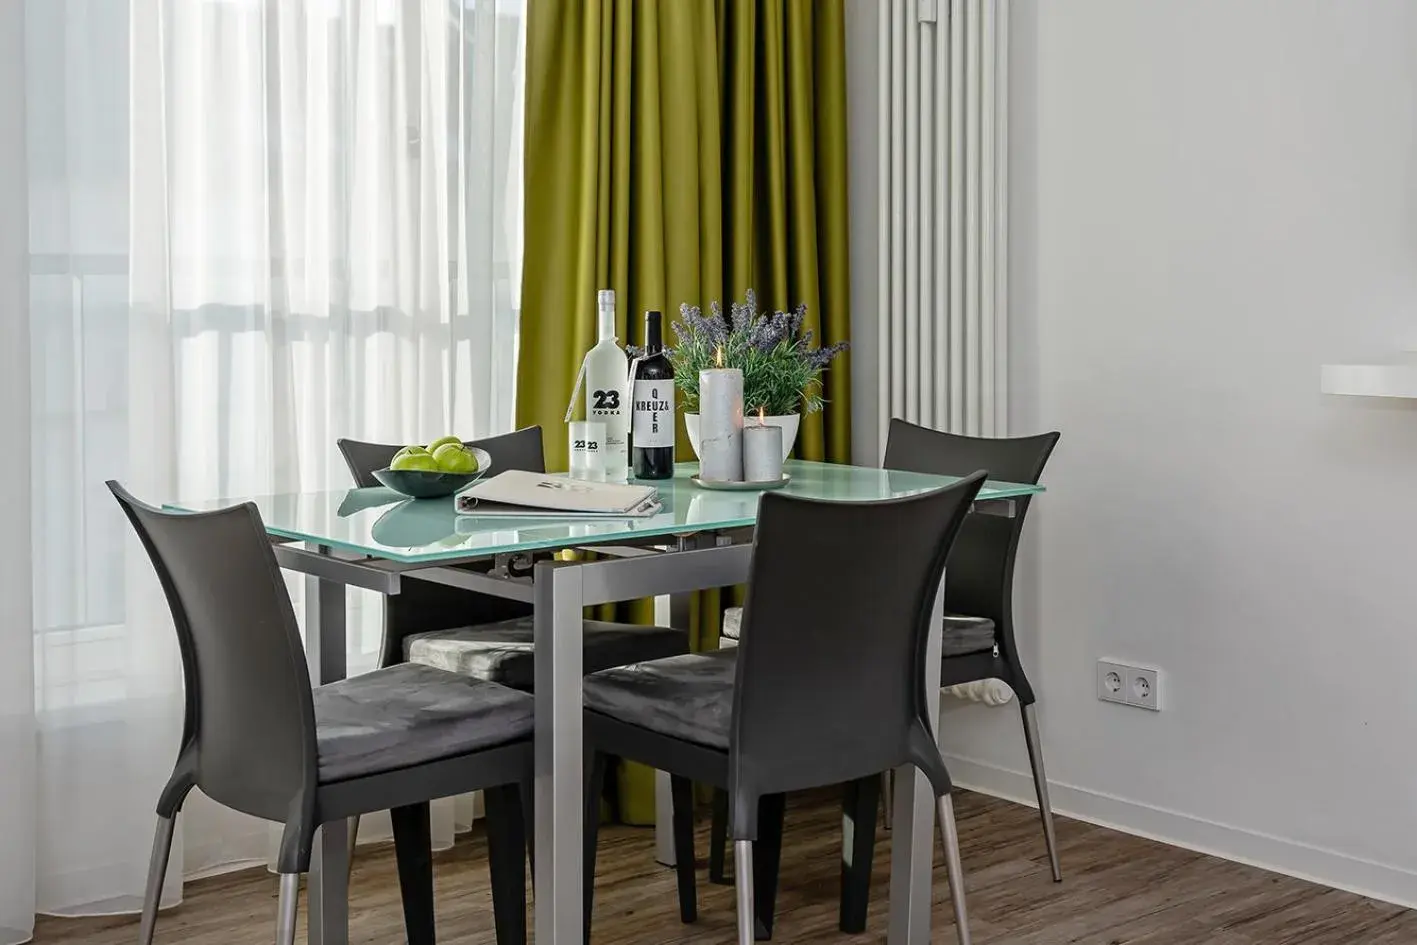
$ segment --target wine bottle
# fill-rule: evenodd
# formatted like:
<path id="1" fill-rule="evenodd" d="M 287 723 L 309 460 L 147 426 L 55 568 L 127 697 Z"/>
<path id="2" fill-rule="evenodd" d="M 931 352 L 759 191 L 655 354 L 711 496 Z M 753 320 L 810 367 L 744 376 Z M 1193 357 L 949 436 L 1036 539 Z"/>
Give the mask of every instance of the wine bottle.
<path id="1" fill-rule="evenodd" d="M 586 420 L 604 422 L 606 430 L 602 450 L 607 477 L 612 480 L 624 478 L 629 464 L 628 439 L 630 425 L 627 384 L 627 358 L 616 337 L 615 292 L 609 289 L 598 292 L 599 341 L 588 353 L 586 363 L 587 400 L 586 405 Z"/>
<path id="2" fill-rule="evenodd" d="M 647 311 L 645 317 L 645 356 L 636 366 L 632 394 L 632 440 L 633 476 L 638 479 L 656 480 L 673 478 L 675 423 L 674 370 L 663 350 L 662 315 L 659 311 Z"/>

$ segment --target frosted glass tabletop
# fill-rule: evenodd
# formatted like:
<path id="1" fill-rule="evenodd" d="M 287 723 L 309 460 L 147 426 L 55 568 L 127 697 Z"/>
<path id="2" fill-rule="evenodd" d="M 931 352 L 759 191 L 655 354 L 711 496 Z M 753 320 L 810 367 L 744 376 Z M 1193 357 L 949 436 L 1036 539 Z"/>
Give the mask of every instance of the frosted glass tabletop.
<path id="1" fill-rule="evenodd" d="M 487 517 L 457 514 L 452 498 L 412 500 L 381 487 L 168 503 L 168 507 L 186 511 L 204 511 L 251 500 L 257 507 L 269 534 L 405 563 L 429 563 L 474 557 L 751 526 L 755 523 L 760 492 L 709 491 L 696 486 L 689 478 L 697 472 L 698 463 L 679 463 L 674 479 L 657 483 L 664 504 L 661 512 L 648 518 L 603 520 Z M 783 466 L 792 481 L 779 492 L 804 497 L 844 500 L 881 500 L 914 494 L 952 484 L 958 478 L 817 462 L 790 461 Z M 1042 493 L 1041 486 L 990 481 L 982 488 L 978 501 L 999 500 Z"/>

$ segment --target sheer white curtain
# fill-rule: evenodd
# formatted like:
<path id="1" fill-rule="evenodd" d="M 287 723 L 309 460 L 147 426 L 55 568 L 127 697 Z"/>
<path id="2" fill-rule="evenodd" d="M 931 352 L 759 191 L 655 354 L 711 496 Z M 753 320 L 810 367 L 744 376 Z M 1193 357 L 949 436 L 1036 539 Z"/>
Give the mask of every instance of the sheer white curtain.
<path id="1" fill-rule="evenodd" d="M 36 911 L 63 914 L 131 910 L 141 896 L 157 790 L 169 772 L 180 727 L 181 685 L 172 630 L 155 582 L 101 483 L 118 477 L 144 497 L 239 495 L 348 485 L 333 442 L 341 435 L 414 442 L 452 431 L 472 437 L 511 429 L 519 279 L 523 0 L 25 0 L 2 14 L 23 23 L 23 89 L 23 129 L 28 227 L 28 322 L 0 340 L 28 347 L 31 478 L 31 503 L 33 619 L 0 612 L 0 678 L 20 667 L 23 683 L 0 693 L 0 943 L 24 940 Z M 167 899 L 180 897 L 180 876 L 266 856 L 266 827 L 193 797 L 186 809 Z M 371 666 L 377 645 L 377 601 L 352 599 L 350 671 Z"/>

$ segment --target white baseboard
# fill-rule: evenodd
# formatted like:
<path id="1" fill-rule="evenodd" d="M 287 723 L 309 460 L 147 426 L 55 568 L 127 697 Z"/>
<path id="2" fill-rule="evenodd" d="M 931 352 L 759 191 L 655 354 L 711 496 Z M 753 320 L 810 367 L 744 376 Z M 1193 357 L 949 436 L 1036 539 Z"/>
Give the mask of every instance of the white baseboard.
<path id="1" fill-rule="evenodd" d="M 1417 910 L 1417 872 L 1201 818 L 1050 780 L 1050 800 L 1055 813 L 1107 828 L 1234 861 Z M 959 787 L 1037 808 L 1031 775 L 952 754 L 945 755 L 953 779 Z"/>

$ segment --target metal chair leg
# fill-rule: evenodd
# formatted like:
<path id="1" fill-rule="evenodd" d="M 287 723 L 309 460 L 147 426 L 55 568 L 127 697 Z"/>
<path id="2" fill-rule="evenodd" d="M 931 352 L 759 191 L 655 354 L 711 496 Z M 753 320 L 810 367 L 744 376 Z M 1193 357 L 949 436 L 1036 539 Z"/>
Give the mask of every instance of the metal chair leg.
<path id="1" fill-rule="evenodd" d="M 1061 882 L 1062 878 L 1054 824 L 1036 718 L 1033 704 L 1020 706 L 1026 741 L 1046 844 L 1054 882 Z"/>
<path id="2" fill-rule="evenodd" d="M 154 935 L 156 917 L 158 911 L 165 875 L 168 865 L 175 824 L 175 818 L 159 816 L 152 851 L 140 926 L 140 945 L 151 945 Z"/>
<path id="3" fill-rule="evenodd" d="M 755 945 L 755 920 L 753 858 L 753 845 L 751 841 L 736 840 L 734 844 L 734 864 L 737 905 L 737 919 L 738 945 Z"/>
<path id="4" fill-rule="evenodd" d="M 296 918 L 300 881 L 300 875 L 292 873 L 280 875 L 278 910 L 277 914 L 276 945 L 294 945 L 296 933 Z"/>
<path id="5" fill-rule="evenodd" d="M 945 854 L 959 945 L 971 945 L 966 906 L 963 870 L 959 849 L 957 829 L 951 795 L 947 794 L 938 798 L 938 816 L 940 833 Z"/>

